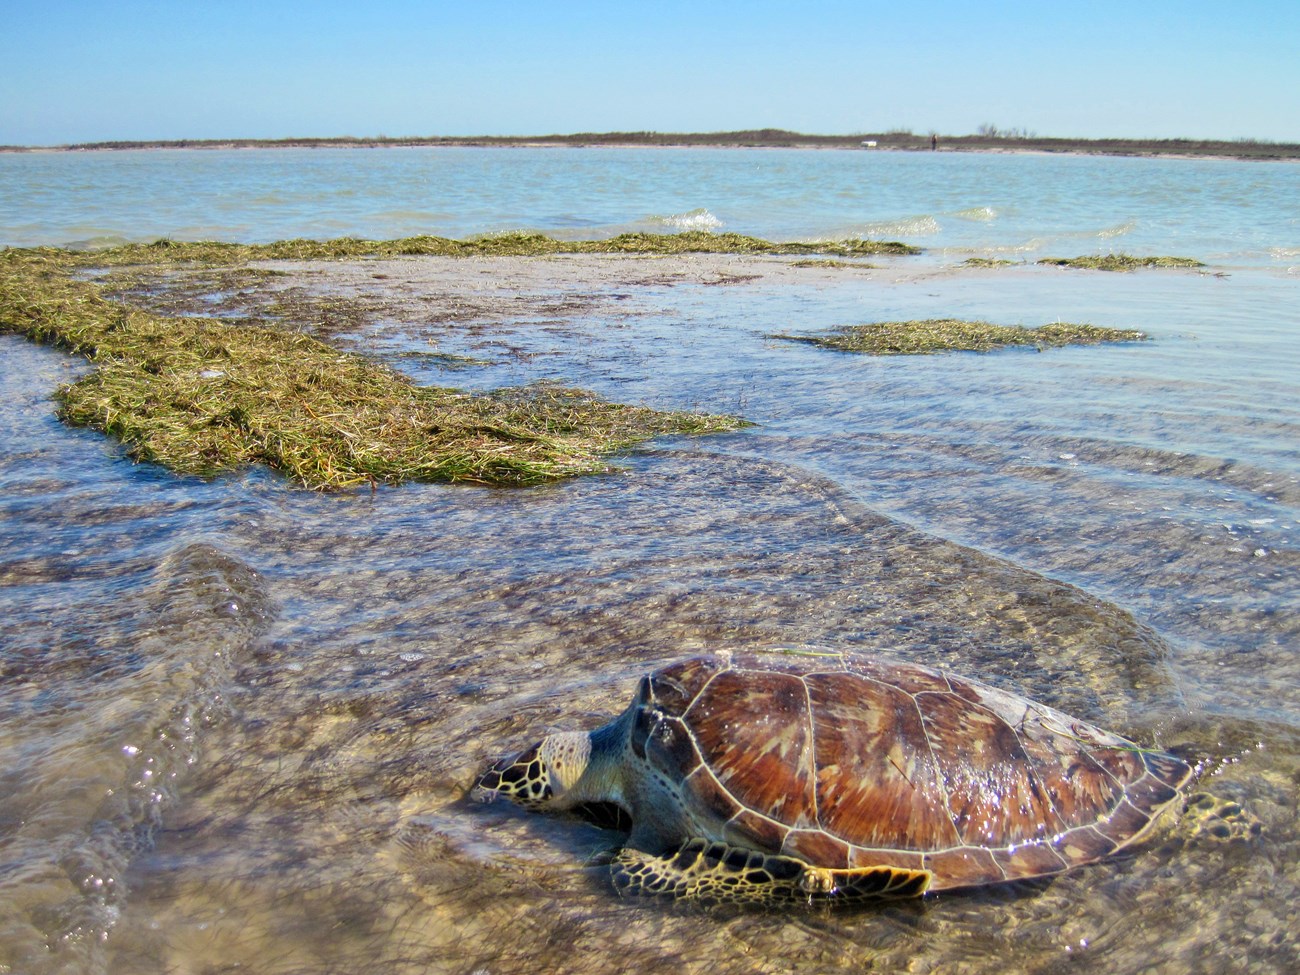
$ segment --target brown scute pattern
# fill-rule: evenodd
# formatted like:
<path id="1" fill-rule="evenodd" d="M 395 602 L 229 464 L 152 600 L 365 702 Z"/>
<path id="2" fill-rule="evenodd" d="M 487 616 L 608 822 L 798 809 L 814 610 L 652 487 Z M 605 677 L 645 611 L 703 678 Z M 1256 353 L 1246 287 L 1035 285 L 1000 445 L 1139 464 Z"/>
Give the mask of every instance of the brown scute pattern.
<path id="1" fill-rule="evenodd" d="M 1003 718 L 1014 725 L 1018 720 L 1003 712 L 1006 709 L 996 706 L 1002 703 L 987 693 L 980 693 L 986 691 L 984 687 L 975 685 L 968 681 L 956 677 L 950 676 L 948 680 L 949 688 L 951 692 L 967 702 L 983 706 L 1002 714 Z M 987 690 L 997 690 L 989 687 Z M 935 689 L 940 692 L 944 689 Z"/>
<path id="2" fill-rule="evenodd" d="M 932 872 L 933 876 L 929 889 L 936 890 L 977 886 L 1006 879 L 989 850 L 966 847 L 928 854 L 924 858 L 924 868 Z"/>
<path id="3" fill-rule="evenodd" d="M 1093 822 L 1113 807 L 1123 793 L 1124 782 L 1108 771 L 1072 737 L 1054 732 L 1051 724 L 1040 721 L 1037 712 L 1033 712 L 1018 728 L 1017 734 L 1020 745 L 1031 762 L 1031 767 L 1047 797 L 1062 829 Z"/>
<path id="4" fill-rule="evenodd" d="M 847 668 L 848 672 L 894 688 L 909 696 L 924 692 L 946 692 L 950 690 L 949 680 L 943 673 L 915 665 L 892 663 L 879 660 L 853 658 Z"/>
<path id="5" fill-rule="evenodd" d="M 796 654 L 786 655 L 738 654 L 732 658 L 731 668 L 737 671 L 743 671 L 786 675 L 801 678 L 811 671 L 834 671 L 845 672 L 846 668 L 843 656 L 838 654 L 816 657 L 807 657 Z"/>
<path id="6" fill-rule="evenodd" d="M 1151 774 L 1157 779 L 1173 789 L 1177 790 L 1183 788 L 1191 779 L 1193 770 L 1187 763 L 1173 756 L 1155 752 L 1145 751 L 1140 754 L 1142 760 Z"/>
<path id="7" fill-rule="evenodd" d="M 820 830 L 796 830 L 789 833 L 781 851 L 784 855 L 797 858 L 818 866 L 835 869 L 844 869 L 849 867 L 849 845 Z"/>
<path id="8" fill-rule="evenodd" d="M 681 716 L 710 681 L 722 668 L 721 663 L 714 658 L 694 658 L 658 671 L 650 676 L 650 702 L 654 708 L 666 715 Z"/>
<path id="9" fill-rule="evenodd" d="M 1192 776 L 1189 766 L 1173 756 L 1143 751 L 1123 738 L 1005 691 L 918 666 L 850 655 L 713 656 L 674 665 L 653 676 L 645 714 L 672 733 L 657 753 L 666 773 L 685 781 L 684 800 L 730 844 L 796 857 L 820 868 L 932 870 L 930 889 L 938 890 L 1049 875 L 1105 856 L 1138 839 Z M 676 743 L 678 733 L 691 740 L 698 752 Z M 652 751 L 661 747 L 651 731 L 646 739 Z M 663 720 L 681 714 L 683 724 Z"/>
<path id="10" fill-rule="evenodd" d="M 994 861 L 1006 879 L 1011 880 L 1044 876 L 1064 871 L 1070 865 L 1047 844 L 1032 844 L 1007 850 L 991 850 Z"/>
<path id="11" fill-rule="evenodd" d="M 1012 728 L 1022 728 L 1033 715 L 1056 715 L 1053 711 L 997 688 L 954 676 L 949 676 L 948 681 L 952 695 L 996 715 Z M 1071 720 L 1062 715 L 1067 724 Z"/>
<path id="12" fill-rule="evenodd" d="M 805 679 L 813 709 L 817 774 L 816 785 L 820 824 L 832 834 L 860 846 L 904 850 L 926 850 L 956 845 L 960 842 L 946 809 L 938 768 L 931 753 L 914 697 L 889 685 L 854 675 L 810 675 Z"/>
<path id="13" fill-rule="evenodd" d="M 654 766 L 674 776 L 688 775 L 701 765 L 701 759 L 695 746 L 691 733 L 680 719 L 664 718 L 650 723 L 645 744 L 646 759 Z"/>
<path id="14" fill-rule="evenodd" d="M 1094 861 L 1115 852 L 1117 847 L 1113 841 L 1104 836 L 1091 825 L 1074 829 L 1053 840 L 1052 847 L 1071 864 L 1080 864 Z"/>
<path id="15" fill-rule="evenodd" d="M 1146 775 L 1146 767 L 1136 747 L 1128 747 L 1092 748 L 1089 752 L 1089 757 L 1100 766 L 1114 780 L 1126 784 L 1137 780 Z"/>
<path id="16" fill-rule="evenodd" d="M 1151 824 L 1151 816 L 1140 811 L 1126 800 L 1121 802 L 1107 819 L 1096 826 L 1099 832 L 1120 844 L 1139 834 Z"/>
<path id="17" fill-rule="evenodd" d="M 902 852 L 894 850 L 874 850 L 857 847 L 850 847 L 849 868 L 869 868 L 877 866 L 885 866 L 917 871 L 923 869 L 924 854 L 919 852 Z"/>
<path id="18" fill-rule="evenodd" d="M 1129 800 L 1136 806 L 1143 809 L 1154 809 L 1165 806 L 1179 794 L 1176 790 L 1148 775 L 1127 788 L 1126 793 Z"/>
<path id="19" fill-rule="evenodd" d="M 788 828 L 767 818 L 743 810 L 728 822 L 724 828 L 724 837 L 728 843 L 739 846 L 745 846 L 771 853 L 779 853 L 789 832 Z"/>
<path id="20" fill-rule="evenodd" d="M 725 672 L 715 677 L 693 702 L 687 712 L 688 721 L 706 761 L 719 781 L 743 806 L 795 828 L 817 826 L 813 757 L 806 688 L 799 677 L 760 672 Z"/>
<path id="21" fill-rule="evenodd" d="M 726 790 L 721 787 L 707 768 L 699 767 L 685 779 L 682 795 L 689 812 L 694 813 L 698 819 L 704 822 L 712 822 L 725 823 L 741 812 L 741 808 Z"/>
<path id="22" fill-rule="evenodd" d="M 994 713 L 950 694 L 925 693 L 917 696 L 930 746 L 938 761 L 952 819 L 965 846 L 1002 847 L 1037 840 L 1066 828 L 1056 813 L 1041 780 L 1058 771 L 1032 762 L 1015 730 Z M 933 849 L 952 844 L 931 843 L 928 848 Z"/>

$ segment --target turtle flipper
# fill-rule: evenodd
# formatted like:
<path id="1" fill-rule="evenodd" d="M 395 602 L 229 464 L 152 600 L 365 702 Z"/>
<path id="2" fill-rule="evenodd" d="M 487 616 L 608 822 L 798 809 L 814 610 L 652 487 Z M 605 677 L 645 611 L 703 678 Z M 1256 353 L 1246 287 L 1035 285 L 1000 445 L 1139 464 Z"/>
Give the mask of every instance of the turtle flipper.
<path id="1" fill-rule="evenodd" d="M 1202 792 L 1190 796 L 1185 803 L 1181 826 L 1192 838 L 1225 841 L 1254 839 L 1262 833 L 1262 827 L 1260 821 L 1236 802 L 1219 798 L 1209 793 Z"/>
<path id="2" fill-rule="evenodd" d="M 889 867 L 874 867 L 838 870 L 815 867 L 795 858 L 768 854 L 701 839 L 690 839 L 674 852 L 657 857 L 632 848 L 623 848 L 611 862 L 611 879 L 620 894 L 631 896 L 660 896 L 693 899 L 711 903 L 773 904 L 828 899 L 856 899 L 918 896 L 929 885 L 930 873 Z"/>
<path id="3" fill-rule="evenodd" d="M 906 898 L 919 896 L 927 890 L 933 877 L 930 871 L 887 866 L 869 867 L 828 871 L 836 884 L 830 892 L 836 899 L 849 899 Z"/>

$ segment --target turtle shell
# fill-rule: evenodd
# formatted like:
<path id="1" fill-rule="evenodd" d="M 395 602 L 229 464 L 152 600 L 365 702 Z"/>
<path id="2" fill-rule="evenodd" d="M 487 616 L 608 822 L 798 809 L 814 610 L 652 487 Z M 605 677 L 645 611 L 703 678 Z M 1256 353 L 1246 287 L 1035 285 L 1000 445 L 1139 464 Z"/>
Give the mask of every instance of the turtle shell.
<path id="1" fill-rule="evenodd" d="M 703 656 L 664 667 L 641 681 L 629 745 L 636 757 L 661 773 L 656 778 L 677 783 L 686 829 L 739 846 L 792 856 L 833 870 L 883 865 L 932 871 L 931 890 L 966 887 L 1053 874 L 1106 856 L 1141 838 L 1192 775 L 1188 764 L 1006 691 L 921 666 L 839 654 L 811 655 Z"/>

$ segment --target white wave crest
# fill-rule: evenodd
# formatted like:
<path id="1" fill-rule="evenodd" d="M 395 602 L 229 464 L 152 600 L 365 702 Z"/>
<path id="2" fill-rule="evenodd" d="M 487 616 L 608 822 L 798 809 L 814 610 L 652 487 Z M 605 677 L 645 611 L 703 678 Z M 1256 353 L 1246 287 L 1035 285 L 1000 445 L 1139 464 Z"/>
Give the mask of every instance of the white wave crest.
<path id="1" fill-rule="evenodd" d="M 1128 221 L 1124 223 L 1105 228 L 1097 232 L 1096 236 L 1105 239 L 1123 236 L 1133 231 L 1137 226 L 1136 221 Z"/>
<path id="2" fill-rule="evenodd" d="M 964 220 L 978 222 L 991 222 L 998 218 L 998 213 L 994 208 L 987 206 L 979 206 L 970 208 L 955 212 L 951 215 L 957 218 Z"/>
<path id="3" fill-rule="evenodd" d="M 941 228 L 937 219 L 928 214 L 914 217 L 870 223 L 857 229 L 863 237 L 872 238 L 933 235 L 940 232 Z"/>
<path id="4" fill-rule="evenodd" d="M 698 208 L 684 213 L 666 216 L 656 216 L 651 218 L 651 223 L 679 230 L 696 231 L 713 231 L 723 226 L 723 222 L 706 208 Z"/>

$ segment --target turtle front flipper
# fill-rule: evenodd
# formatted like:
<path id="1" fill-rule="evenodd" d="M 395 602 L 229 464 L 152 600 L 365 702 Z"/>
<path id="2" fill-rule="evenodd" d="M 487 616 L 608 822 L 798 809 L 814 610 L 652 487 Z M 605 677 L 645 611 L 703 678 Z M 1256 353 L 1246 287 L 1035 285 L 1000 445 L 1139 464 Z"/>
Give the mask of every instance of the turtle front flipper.
<path id="1" fill-rule="evenodd" d="M 690 839 L 672 853 L 656 857 L 632 848 L 623 848 L 611 862 L 611 879 L 620 894 L 631 896 L 655 896 L 693 899 L 708 903 L 771 904 L 817 900 L 910 897 L 924 893 L 931 876 L 928 872 L 882 867 L 837 870 L 815 867 L 795 858 L 769 854 L 702 839 Z"/>
<path id="2" fill-rule="evenodd" d="M 628 896 L 651 896 L 695 899 L 712 903 L 768 903 L 807 897 L 800 885 L 807 864 L 793 858 L 765 854 L 703 839 L 690 839 L 673 852 L 660 856 L 654 856 L 627 846 L 615 856 L 611 864 L 611 878 L 619 893 Z"/>

